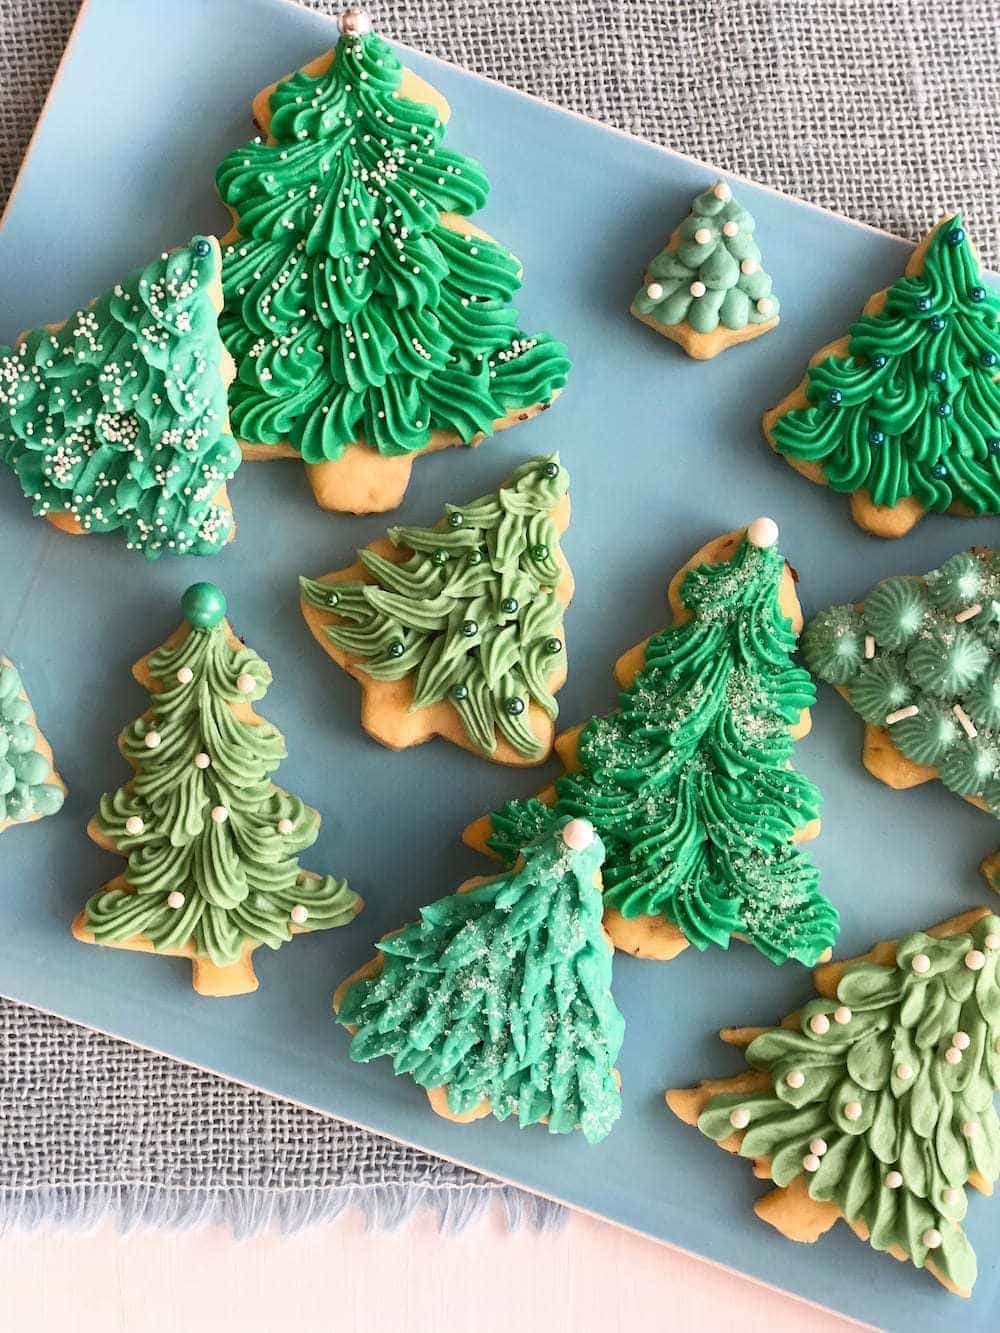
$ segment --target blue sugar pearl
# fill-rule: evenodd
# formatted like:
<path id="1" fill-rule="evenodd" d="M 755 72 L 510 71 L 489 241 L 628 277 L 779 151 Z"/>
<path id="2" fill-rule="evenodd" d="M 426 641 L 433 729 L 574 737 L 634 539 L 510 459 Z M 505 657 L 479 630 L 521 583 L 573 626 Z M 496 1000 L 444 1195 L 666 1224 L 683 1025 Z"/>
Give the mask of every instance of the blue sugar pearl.
<path id="1" fill-rule="evenodd" d="M 988 450 L 992 455 L 1000 454 L 1000 438 L 991 438 L 986 442 Z"/>
<path id="2" fill-rule="evenodd" d="M 458 682 L 451 687 L 451 696 L 454 700 L 459 701 L 465 700 L 469 693 L 468 688 L 464 683 Z"/>
<path id="3" fill-rule="evenodd" d="M 842 401 L 842 392 L 838 389 L 832 389 L 827 392 L 826 397 L 827 402 L 832 405 L 839 405 Z"/>
<path id="4" fill-rule="evenodd" d="M 969 292 L 969 299 L 974 302 L 978 303 L 983 301 L 987 293 L 984 287 L 978 285 L 971 288 Z"/>
<path id="5" fill-rule="evenodd" d="M 947 379 L 947 373 L 943 370 L 937 369 L 931 372 L 930 377 L 932 382 L 940 384 L 946 383 Z"/>
<path id="6" fill-rule="evenodd" d="M 946 320 L 943 316 L 938 315 L 933 317 L 929 322 L 930 328 L 935 332 L 940 332 L 945 328 Z"/>
<path id="7" fill-rule="evenodd" d="M 944 418 L 949 417 L 952 413 L 952 407 L 950 403 L 944 400 L 936 405 L 935 410 L 938 416 Z"/>
<path id="8" fill-rule="evenodd" d="M 871 429 L 868 436 L 869 442 L 875 445 L 880 445 L 884 443 L 885 439 L 885 433 L 879 429 Z"/>
<path id="9" fill-rule="evenodd" d="M 949 230 L 946 235 L 946 241 L 951 246 L 957 246 L 962 244 L 965 239 L 965 233 L 963 229 L 956 226 Z"/>
<path id="10" fill-rule="evenodd" d="M 925 312 L 931 309 L 932 303 L 930 296 L 921 296 L 915 300 L 915 307 L 918 312 Z"/>
<path id="11" fill-rule="evenodd" d="M 888 357 L 883 354 L 876 354 L 871 359 L 871 367 L 876 370 L 881 370 L 888 364 Z"/>
<path id="12" fill-rule="evenodd" d="M 991 351 L 987 351 L 982 354 L 980 358 L 981 365 L 986 368 L 991 368 L 997 365 L 998 359 L 997 354 Z"/>
<path id="13" fill-rule="evenodd" d="M 947 475 L 947 468 L 944 463 L 938 462 L 931 469 L 932 475 L 939 479 L 944 479 Z"/>

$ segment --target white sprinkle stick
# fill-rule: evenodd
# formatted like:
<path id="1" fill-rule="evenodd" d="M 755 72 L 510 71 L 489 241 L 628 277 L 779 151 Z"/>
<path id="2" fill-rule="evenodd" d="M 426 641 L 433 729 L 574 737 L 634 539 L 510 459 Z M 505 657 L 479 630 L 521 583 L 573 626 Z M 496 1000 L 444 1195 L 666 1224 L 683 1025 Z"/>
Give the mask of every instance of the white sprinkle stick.
<path id="1" fill-rule="evenodd" d="M 968 738 L 972 739 L 977 737 L 978 733 L 977 729 L 968 715 L 960 705 L 956 704 L 952 709 L 953 714 L 961 726 Z"/>
<path id="2" fill-rule="evenodd" d="M 909 718 L 918 715 L 920 709 L 915 705 L 909 705 L 894 711 L 887 715 L 885 720 L 886 724 L 890 726 L 901 721 Z"/>
<path id="3" fill-rule="evenodd" d="M 962 623 L 973 618 L 981 613 L 982 609 L 981 603 L 974 603 L 957 613 L 954 618 L 957 623 Z"/>
<path id="4" fill-rule="evenodd" d="M 870 660 L 874 658 L 876 649 L 875 637 L 871 634 L 866 634 L 864 642 L 864 656 L 866 660 Z"/>

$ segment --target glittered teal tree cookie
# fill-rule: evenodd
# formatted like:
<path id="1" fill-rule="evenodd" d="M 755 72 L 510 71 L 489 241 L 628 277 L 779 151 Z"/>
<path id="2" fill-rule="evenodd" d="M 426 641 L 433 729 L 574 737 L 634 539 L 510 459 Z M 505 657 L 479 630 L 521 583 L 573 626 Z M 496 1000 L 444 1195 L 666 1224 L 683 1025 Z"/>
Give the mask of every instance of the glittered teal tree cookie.
<path id="1" fill-rule="evenodd" d="M 324 508 L 363 513 L 393 509 L 402 500 L 415 456 L 454 444 L 469 444 L 548 408 L 565 382 L 570 366 L 563 346 L 546 333 L 524 333 L 510 302 L 520 283 L 520 261 L 465 219 L 485 204 L 489 186 L 481 165 L 443 146 L 449 106 L 434 89 L 402 66 L 392 49 L 372 31 L 366 14 L 348 9 L 341 18 L 342 37 L 333 51 L 263 91 L 254 102 L 255 119 L 264 136 L 230 153 L 217 170 L 218 193 L 233 215 L 234 229 L 224 240 L 225 311 L 220 328 L 239 369 L 230 397 L 233 425 L 248 458 L 302 457 L 317 501 Z"/>
<path id="2" fill-rule="evenodd" d="M 735 200 L 729 186 L 721 180 L 695 198 L 690 214 L 671 236 L 665 248 L 651 261 L 642 287 L 633 300 L 631 311 L 640 321 L 677 343 L 695 359 L 709 359 L 731 345 L 751 340 L 775 327 L 779 321 L 779 302 L 772 289 L 772 280 L 762 267 L 762 255 L 754 235 L 755 219 Z"/>
<path id="3" fill-rule="evenodd" d="M 19 673 L 9 659 L 0 655 L 0 832 L 14 824 L 31 822 L 55 813 L 62 808 L 66 793 L 66 786 L 55 769 L 51 747 L 40 730 Z"/>
<path id="4" fill-rule="evenodd" d="M 513 865 L 524 844 L 566 816 L 590 819 L 605 845 L 605 924 L 617 948 L 637 956 L 668 961 L 687 946 L 728 948 L 732 937 L 746 939 L 775 964 L 792 958 L 809 966 L 824 957 L 838 935 L 838 913 L 820 891 L 818 871 L 797 844 L 817 834 L 821 795 L 813 783 L 789 767 L 794 742 L 809 730 L 814 689 L 808 674 L 792 660 L 801 619 L 793 579 L 777 546 L 778 526 L 766 517 L 704 546 L 675 577 L 668 589 L 674 624 L 621 658 L 614 671 L 622 690 L 617 711 L 591 719 L 555 742 L 566 772 L 537 798 L 515 800 L 466 829 L 467 842 Z"/>
<path id="5" fill-rule="evenodd" d="M 188 246 L 164 254 L 55 327 L 44 326 L 22 336 L 14 349 L 0 347 L 0 460 L 14 470 L 34 512 L 69 534 L 121 532 L 127 547 L 154 559 L 165 553 L 211 556 L 231 540 L 235 532 L 225 485 L 240 464 L 240 452 L 229 432 L 226 393 L 234 368 L 218 334 L 217 315 L 222 303 L 219 245 L 215 238 L 195 237 Z"/>
<path id="6" fill-rule="evenodd" d="M 791 1240 L 813 1242 L 842 1218 L 871 1247 L 926 1269 L 951 1292 L 969 1297 L 977 1277 L 977 1259 L 962 1225 L 967 1210 L 966 1185 L 989 1195 L 1000 1173 L 1000 1125 L 993 1098 L 1000 1085 L 1000 918 L 979 908 L 927 931 L 881 944 L 865 957 L 820 967 L 815 974 L 818 995 L 776 1028 L 723 1029 L 722 1039 L 744 1049 L 749 1072 L 666 1093 L 672 1111 L 730 1152 L 752 1160 L 756 1176 L 773 1181 L 776 1188 L 756 1203 L 755 1212 Z"/>
<path id="7" fill-rule="evenodd" d="M 217 586 L 203 582 L 190 587 L 180 601 L 185 623 L 158 649 L 135 665 L 134 675 L 151 694 L 151 708 L 121 734 L 118 746 L 135 771 L 128 785 L 104 796 L 87 832 L 99 846 L 128 858 L 127 869 L 93 896 L 73 924 L 73 934 L 83 942 L 191 958 L 194 988 L 201 994 L 224 997 L 257 989 L 251 954 L 261 944 L 276 950 L 296 933 L 346 926 L 361 908 L 361 900 L 343 881 L 301 870 L 297 856 L 317 840 L 320 818 L 316 811 L 269 781 L 286 753 L 283 736 L 252 709 L 272 682 L 269 666 L 234 635 L 225 618 L 226 600 Z"/>
<path id="8" fill-rule="evenodd" d="M 445 1118 L 467 1123 L 492 1113 L 499 1121 L 516 1114 L 522 1127 L 542 1122 L 556 1135 L 580 1129 L 591 1144 L 605 1137 L 622 1112 L 616 1064 L 625 1026 L 611 994 L 613 950 L 603 930 L 600 869 L 605 849 L 587 820 L 564 820 L 525 848 L 515 870 L 490 880 L 474 879 L 421 911 L 420 921 L 381 939 L 377 958 L 339 986 L 335 999 L 339 1022 L 351 1030 L 350 1056 L 360 1063 L 391 1055 L 396 1074 L 408 1074 L 427 1092 L 433 1109 Z"/>
<path id="9" fill-rule="evenodd" d="M 924 577 L 894 577 L 877 584 L 860 605 L 835 606 L 821 613 L 806 627 L 801 646 L 812 674 L 835 687 L 865 721 L 864 767 L 893 788 L 909 788 L 937 778 L 951 791 L 1000 819 L 1000 553 L 978 549 L 957 554 Z M 981 865 L 992 887 L 1000 891 L 1000 856 L 997 852 Z"/>
<path id="10" fill-rule="evenodd" d="M 362 684 L 362 721 L 367 732 L 392 749 L 406 748 L 438 735 L 498 762 L 519 765 L 540 763 L 551 750 L 557 707 L 555 693 L 566 679 L 563 614 L 573 592 L 573 577 L 558 542 L 569 521 L 569 477 L 556 455 L 532 459 L 518 467 L 499 490 L 462 505 L 447 505 L 444 517 L 433 528 L 391 528 L 388 537 L 360 550 L 356 564 L 316 579 L 300 579 L 302 611 L 314 635 L 330 656 Z"/>
<path id="11" fill-rule="evenodd" d="M 1000 294 L 983 282 L 980 266 L 959 215 L 945 217 L 914 252 L 901 279 L 871 297 L 847 336 L 819 350 L 798 387 L 764 416 L 764 432 L 771 446 L 808 479 L 850 496 L 852 516 L 859 526 L 881 537 L 899 537 L 909 531 L 927 512 L 978 515 L 1000 512 Z"/>

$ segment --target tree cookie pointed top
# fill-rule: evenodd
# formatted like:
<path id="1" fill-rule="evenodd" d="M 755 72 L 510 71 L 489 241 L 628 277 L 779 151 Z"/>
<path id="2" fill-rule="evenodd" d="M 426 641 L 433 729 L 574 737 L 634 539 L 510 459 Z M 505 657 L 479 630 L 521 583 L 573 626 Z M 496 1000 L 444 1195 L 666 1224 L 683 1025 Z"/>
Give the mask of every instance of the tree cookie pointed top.
<path id="1" fill-rule="evenodd" d="M 927 511 L 971 515 L 1000 513 L 1000 294 L 986 284 L 959 213 L 943 218 L 913 254 L 901 279 L 871 297 L 847 336 L 817 352 L 798 388 L 764 416 L 764 432 L 771 446 L 808 479 L 850 496 L 853 518 L 864 529 L 883 537 L 904 536 Z"/>
<path id="2" fill-rule="evenodd" d="M 735 200 L 725 181 L 719 181 L 696 198 L 691 213 L 672 235 L 665 249 L 650 263 L 645 282 L 633 301 L 632 313 L 698 359 L 711 358 L 730 345 L 757 337 L 778 324 L 779 302 L 773 292 L 771 279 L 761 266 L 762 255 L 754 237 L 754 218 Z"/>

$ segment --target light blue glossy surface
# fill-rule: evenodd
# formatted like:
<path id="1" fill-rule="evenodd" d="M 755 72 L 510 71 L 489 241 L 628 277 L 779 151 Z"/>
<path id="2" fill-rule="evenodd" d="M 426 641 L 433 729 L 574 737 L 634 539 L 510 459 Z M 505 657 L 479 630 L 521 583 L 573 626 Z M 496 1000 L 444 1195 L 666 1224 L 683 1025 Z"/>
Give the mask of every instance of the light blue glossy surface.
<path id="1" fill-rule="evenodd" d="M 488 1120 L 464 1129 L 437 1119 L 410 1080 L 393 1078 L 387 1062 L 355 1067 L 329 1011 L 333 985 L 371 954 L 371 941 L 487 865 L 458 840 L 463 825 L 512 794 L 529 794 L 557 773 L 504 771 L 440 742 L 396 756 L 377 747 L 358 728 L 358 689 L 316 646 L 298 612 L 295 576 L 338 568 L 392 520 L 327 516 L 313 506 L 301 468 L 286 462 L 244 466 L 231 488 L 239 539 L 217 559 L 143 562 L 112 538 L 71 541 L 30 516 L 12 476 L 0 476 L 0 646 L 20 668 L 71 794 L 60 816 L 6 832 L 0 842 L 0 992 L 464 1161 L 674 1243 L 836 1309 L 892 1329 L 924 1330 L 961 1317 L 969 1330 L 997 1328 L 1000 1207 L 974 1196 L 966 1223 L 982 1272 L 972 1305 L 960 1305 L 927 1276 L 874 1253 L 840 1226 L 813 1247 L 791 1245 L 754 1218 L 750 1203 L 765 1187 L 664 1109 L 662 1089 L 740 1067 L 713 1034 L 724 1023 L 772 1022 L 810 993 L 809 976 L 792 964 L 778 971 L 746 947 L 657 965 L 618 958 L 615 996 L 629 1023 L 623 1054 L 624 1118 L 600 1147 Z M 783 303 L 780 329 L 708 363 L 695 363 L 625 313 L 643 266 L 714 172 L 413 54 L 405 59 L 451 100 L 449 143 L 486 163 L 494 193 L 477 220 L 524 260 L 523 327 L 549 327 L 567 341 L 576 369 L 555 410 L 474 452 L 450 451 L 417 463 L 401 521 L 433 521 L 445 499 L 461 501 L 496 485 L 516 461 L 559 448 L 573 475 L 574 520 L 564 542 L 579 588 L 566 622 L 571 676 L 559 699 L 565 726 L 614 703 L 610 665 L 623 649 L 664 625 L 664 588 L 677 566 L 708 538 L 764 512 L 778 518 L 807 613 L 862 594 L 879 576 L 930 569 L 963 544 L 996 540 L 997 522 L 929 518 L 908 538 L 892 544 L 865 537 L 850 521 L 845 500 L 806 483 L 764 447 L 758 416 L 797 381 L 809 353 L 844 330 L 870 292 L 898 275 L 909 250 L 904 243 L 736 181 L 737 194 L 755 213 L 766 264 Z M 67 923 L 88 895 L 122 865 L 90 843 L 83 830 L 100 794 L 126 779 L 114 737 L 146 704 L 128 668 L 178 624 L 177 597 L 197 577 L 223 585 L 234 625 L 273 666 L 275 681 L 262 709 L 286 734 L 290 753 L 278 780 L 323 810 L 322 835 L 303 863 L 348 876 L 369 904 L 354 926 L 257 954 L 261 988 L 255 996 L 214 1003 L 192 993 L 187 962 L 82 947 L 70 938 Z M 248 102 L 260 87 L 321 52 L 335 37 L 329 20 L 276 0 L 91 0 L 0 237 L 0 340 L 63 315 L 163 248 L 226 225 L 212 186 L 215 163 L 250 133 Z M 975 864 L 1000 841 L 996 825 L 937 786 L 893 794 L 860 768 L 860 721 L 826 689 L 796 761 L 825 791 L 824 833 L 811 849 L 842 915 L 845 953 L 988 900 Z"/>

